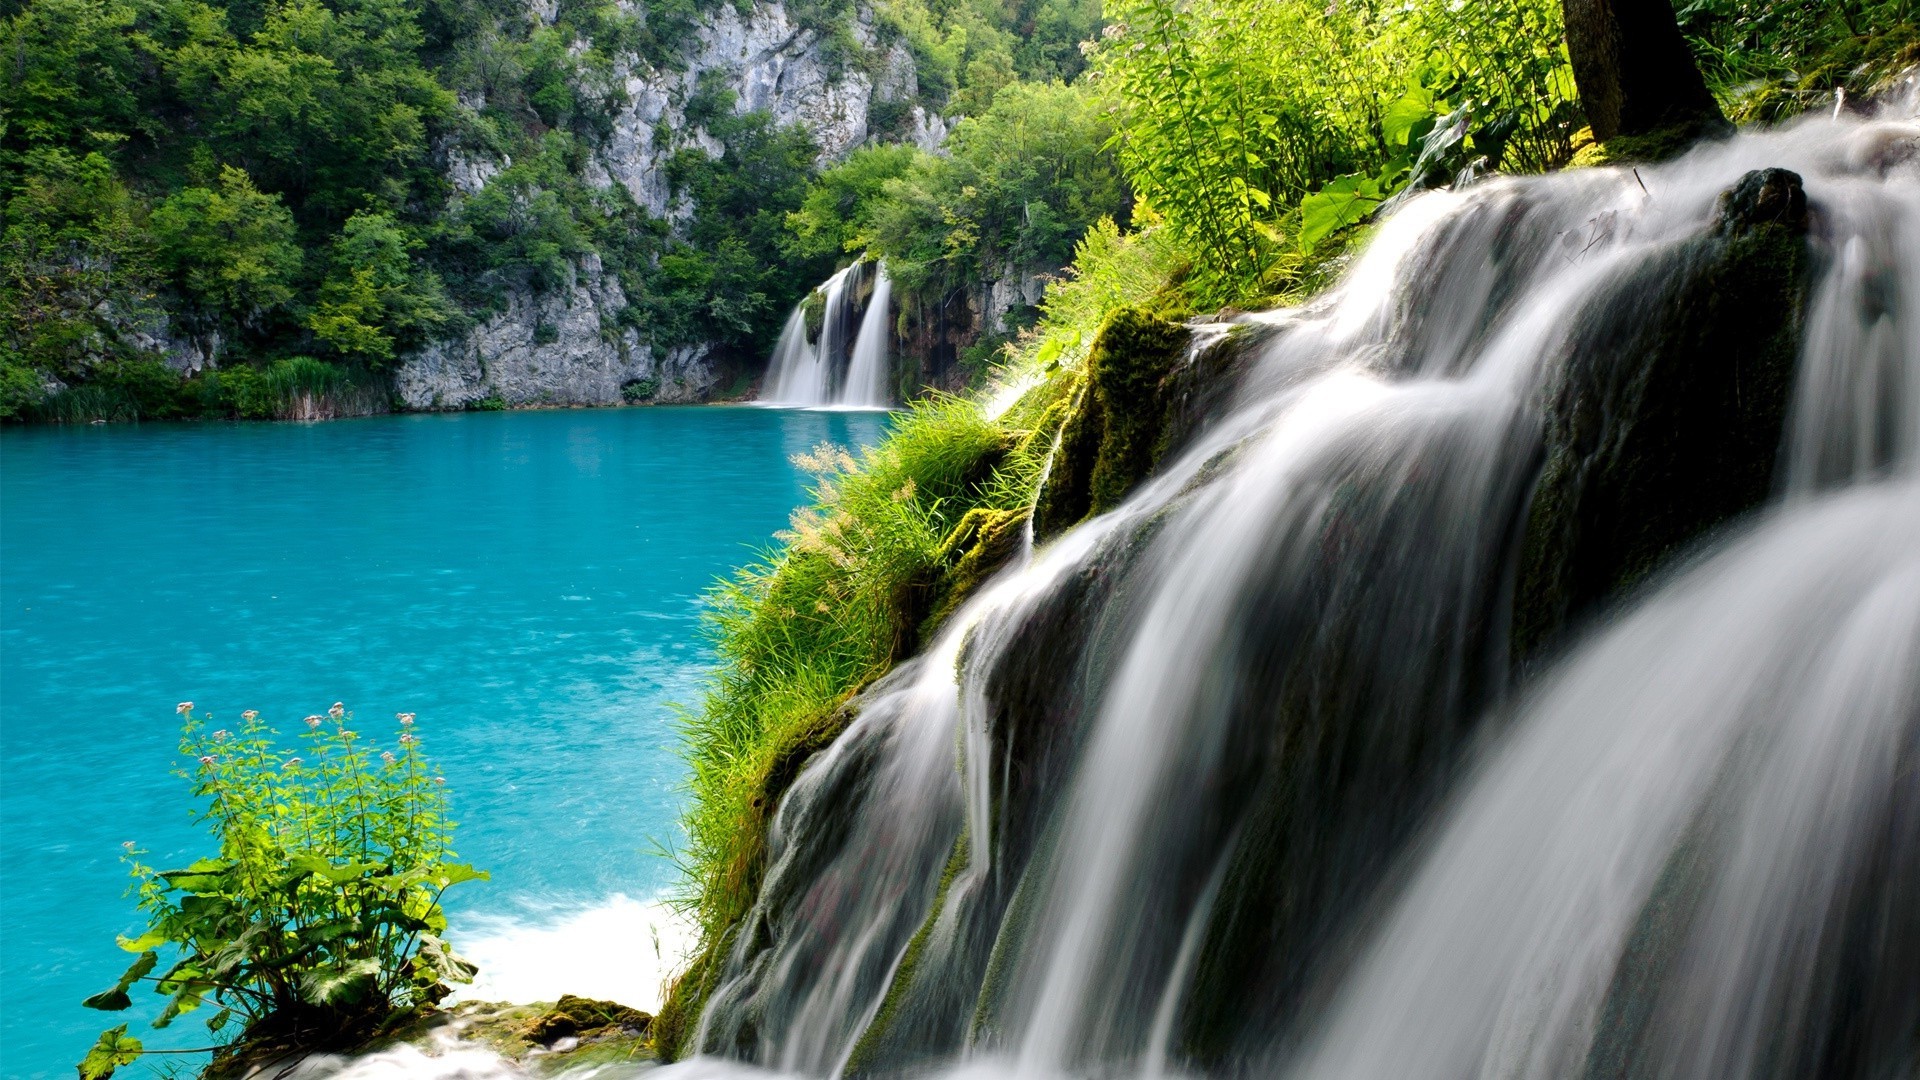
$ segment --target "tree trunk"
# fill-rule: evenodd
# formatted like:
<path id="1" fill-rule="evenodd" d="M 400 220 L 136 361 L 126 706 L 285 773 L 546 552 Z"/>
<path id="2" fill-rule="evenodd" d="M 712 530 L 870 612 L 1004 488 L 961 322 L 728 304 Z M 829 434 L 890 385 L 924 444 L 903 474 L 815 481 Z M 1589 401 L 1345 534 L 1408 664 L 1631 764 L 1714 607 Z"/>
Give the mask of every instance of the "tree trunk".
<path id="1" fill-rule="evenodd" d="M 1681 34 L 1669 0 L 1562 0 L 1568 50 L 1582 105 L 1595 138 L 1603 142 L 1619 135 L 1643 135 L 1664 129 L 1687 128 L 1702 134 L 1716 134 L 1730 129 L 1697 68 L 1691 49 Z"/>

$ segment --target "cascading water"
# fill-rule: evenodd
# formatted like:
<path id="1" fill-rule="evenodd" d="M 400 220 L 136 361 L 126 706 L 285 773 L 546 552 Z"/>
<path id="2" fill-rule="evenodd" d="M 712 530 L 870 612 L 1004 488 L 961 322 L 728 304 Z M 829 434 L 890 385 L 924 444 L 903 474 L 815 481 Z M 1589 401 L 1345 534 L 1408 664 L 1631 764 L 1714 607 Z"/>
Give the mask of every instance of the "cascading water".
<path id="1" fill-rule="evenodd" d="M 810 1077 L 954 1068 L 1040 1075 L 1258 1069 L 1289 1076 L 1885 1077 L 1913 1075 L 1920 1038 L 1920 448 L 1920 130 L 1908 120 L 1841 117 L 1736 137 L 1669 165 L 1495 181 L 1409 201 L 1332 296 L 1307 308 L 1254 319 L 1228 337 L 1259 352 L 1233 406 L 1119 507 L 1037 551 L 962 608 L 927 652 L 864 695 L 849 733 L 808 768 L 779 811 L 761 903 L 737 935 L 697 1037 L 702 1052 Z M 1574 494 L 1604 487 L 1592 461 L 1647 434 L 1575 394 L 1588 378 L 1631 398 L 1643 325 L 1719 312 L 1692 308 L 1717 259 L 1749 242 L 1716 218 L 1719 196 L 1748 177 L 1766 214 L 1792 215 L 1799 194 L 1773 167 L 1803 176 L 1812 222 L 1811 288 L 1783 455 L 1761 461 L 1782 501 L 1727 550 L 1664 582 L 1507 705 L 1521 550 L 1559 503 L 1538 494 L 1549 403 L 1566 398 Z M 1767 375 L 1734 356 L 1727 408 L 1752 411 Z M 740 1067 L 705 1056 L 678 1068 L 697 1074 Z"/>
<path id="2" fill-rule="evenodd" d="M 816 340 L 807 340 L 807 301 L 795 307 L 785 324 L 771 359 L 761 400 L 768 404 L 806 407 L 885 408 L 891 406 L 889 348 L 891 333 L 891 284 L 883 263 L 870 264 L 863 260 L 840 270 L 815 290 L 821 302 L 821 323 Z M 865 297 L 870 272 L 872 283 L 870 295 Z"/>
<path id="3" fill-rule="evenodd" d="M 853 344 L 846 381 L 837 403 L 847 407 L 884 408 L 891 404 L 889 350 L 891 336 L 891 282 L 884 260 L 875 264 L 873 289 Z"/>

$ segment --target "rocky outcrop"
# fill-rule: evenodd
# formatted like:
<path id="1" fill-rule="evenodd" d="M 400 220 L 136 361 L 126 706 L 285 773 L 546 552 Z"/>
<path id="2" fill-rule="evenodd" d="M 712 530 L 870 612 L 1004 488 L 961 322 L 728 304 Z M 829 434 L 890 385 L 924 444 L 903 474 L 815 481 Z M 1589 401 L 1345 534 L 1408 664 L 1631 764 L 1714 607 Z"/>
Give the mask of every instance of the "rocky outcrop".
<path id="1" fill-rule="evenodd" d="M 918 90 L 913 59 L 903 42 L 882 43 L 870 9 L 860 9 L 852 23 L 853 38 L 871 65 L 836 57 L 826 36 L 797 24 L 781 2 L 757 4 L 744 16 L 734 5 L 722 5 L 702 23 L 679 71 L 656 71 L 638 57 L 621 57 L 614 75 L 627 102 L 611 119 L 611 135 L 595 151 L 587 176 L 601 185 L 619 183 L 655 217 L 682 217 L 691 209 L 675 199 L 664 170 L 665 159 L 685 145 L 701 145 L 717 153 L 718 147 L 704 131 L 686 122 L 686 108 L 706 79 L 732 90 L 737 112 L 767 111 L 778 125 L 802 125 L 815 136 L 823 163 L 839 159 L 868 139 L 875 104 L 912 101 Z M 917 126 L 928 130 L 924 109 Z"/>
<path id="2" fill-rule="evenodd" d="M 482 407 L 696 402 L 711 399 L 719 388 L 721 373 L 703 345 L 660 351 L 643 342 L 637 330 L 619 319 L 628 302 L 618 284 L 603 273 L 597 257 L 588 256 L 567 287 L 539 295 L 522 289 L 509 292 L 504 308 L 486 319 L 459 340 L 436 344 L 409 359 L 396 374 L 396 393 L 407 409 L 448 410 Z"/>

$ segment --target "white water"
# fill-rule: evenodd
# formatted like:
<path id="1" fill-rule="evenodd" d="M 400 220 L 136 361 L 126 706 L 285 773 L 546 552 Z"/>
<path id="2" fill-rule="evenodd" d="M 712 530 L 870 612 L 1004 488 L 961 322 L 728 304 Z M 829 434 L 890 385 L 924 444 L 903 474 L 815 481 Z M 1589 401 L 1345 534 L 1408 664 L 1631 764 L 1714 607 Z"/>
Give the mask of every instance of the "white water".
<path id="1" fill-rule="evenodd" d="M 854 342 L 845 386 L 836 404 L 850 407 L 885 408 L 891 404 L 889 346 L 892 337 L 891 282 L 884 259 L 876 264 L 873 292 L 865 310 Z"/>
<path id="2" fill-rule="evenodd" d="M 1568 670 L 1599 663 L 1598 684 L 1639 687 L 1627 705 L 1592 703 L 1587 725 L 1608 708 L 1712 742 L 1712 723 L 1687 710 L 1694 699 L 1736 700 L 1798 643 L 1838 674 L 1810 678 L 1808 701 L 1779 705 L 1787 715 L 1860 715 L 1867 746 L 1902 737 L 1914 724 L 1910 687 L 1869 676 L 1911 659 L 1903 604 L 1920 604 L 1920 581 L 1898 555 L 1920 547 L 1920 492 L 1895 479 L 1920 448 L 1920 250 L 1912 239 L 1920 198 L 1910 123 L 1840 119 L 1741 137 L 1668 166 L 1489 183 L 1466 194 L 1421 197 L 1388 223 L 1340 291 L 1309 309 L 1268 318 L 1282 327 L 1232 416 L 1118 512 L 1078 531 L 977 603 L 913 677 L 923 710 L 902 716 L 893 693 L 873 698 L 893 727 L 957 731 L 964 794 L 939 786 L 860 805 L 856 828 L 875 831 L 840 848 L 843 869 L 812 867 L 811 887 L 838 890 L 834 921 L 804 934 L 904 949 L 902 901 L 930 891 L 947 835 L 910 837 L 890 825 L 935 807 L 968 817 L 970 836 L 991 835 L 992 771 L 981 767 L 980 732 L 992 722 L 974 689 L 1007 632 L 953 653 L 955 637 L 1022 613 L 1111 534 L 1156 514 L 1163 523 L 1128 565 L 1130 606 L 1115 613 L 1119 647 L 1039 868 L 1024 885 L 1033 911 L 995 950 L 1012 958 L 970 1029 L 969 1069 L 1037 1076 L 1167 1068 L 1171 1030 L 1238 826 L 1210 809 L 1242 746 L 1243 692 L 1261 685 L 1262 636 L 1311 598 L 1291 593 L 1325 560 L 1325 524 L 1353 483 L 1381 484 L 1398 531 L 1358 537 L 1345 556 L 1371 565 L 1360 612 L 1386 648 L 1362 666 L 1387 696 L 1469 684 L 1481 656 L 1458 645 L 1486 598 L 1488 558 L 1508 536 L 1511 498 L 1531 473 L 1538 398 L 1581 308 L 1602 285 L 1707 229 L 1718 195 L 1751 169 L 1780 166 L 1800 172 L 1816 209 L 1817 280 L 1782 486 L 1808 501 L 1837 483 L 1870 483 L 1877 512 L 1786 514 L 1705 573 L 1728 586 L 1678 582 L 1649 605 L 1678 607 L 1680 628 L 1652 634 L 1652 614 L 1617 629 L 1641 649 L 1639 667 L 1570 658 Z M 1408 962 L 1383 944 L 1291 1070 L 1307 1076 L 1530 1075 L 1566 1075 L 1586 1062 L 1604 984 L 1621 961 L 1621 926 L 1650 902 L 1645 880 L 1617 881 L 1597 821 L 1575 820 L 1604 850 L 1586 853 L 1566 835 L 1529 846 L 1486 842 L 1487 863 L 1446 870 L 1482 888 L 1450 923 L 1424 898 L 1405 903 L 1437 920 L 1431 941 L 1474 971 L 1430 973 L 1420 1002 L 1382 997 L 1371 972 Z M 789 1073 L 827 1076 L 842 1067 L 889 983 L 824 963 L 842 1006 L 830 1022 L 775 1007 L 752 1013 L 758 1044 L 705 1042 Z M 1557 875 L 1556 851 L 1620 888 L 1613 924 L 1563 920 L 1564 936 L 1499 950 L 1473 929 L 1530 926 L 1516 882 Z M 1658 784 L 1609 785 L 1602 762 L 1573 742 L 1538 799 L 1593 783 L 1628 821 L 1653 821 L 1662 811 L 1635 795 Z M 1761 1076 L 1752 1028 L 1721 1017 L 1722 1050 L 1697 1049 L 1680 1075 Z M 1775 770 L 1807 766 L 1800 791 L 1843 780 L 1871 792 L 1835 744 L 1826 774 L 1811 765 L 1823 727 L 1800 727 L 1798 747 Z M 1713 757 L 1635 743 L 1615 721 L 1625 757 L 1711 787 Z M 934 941 L 954 931 L 972 879 L 987 874 L 992 853 L 969 847 L 971 860 L 932 922 Z M 1717 953 L 1778 951 L 1787 931 L 1754 939 L 1757 916 L 1733 906 Z M 1391 1037 L 1419 1004 L 1454 1032 L 1459 1058 L 1423 1057 L 1426 1028 Z M 1690 977 L 1703 1001 L 1753 988 L 1756 972 L 1731 963 Z M 1629 825 L 1619 842 L 1656 870 L 1671 859 L 1673 837 Z M 763 1004 L 808 993 L 756 967 L 737 974 Z M 953 735 L 907 735 L 925 774 Z M 1230 465 L 1196 492 L 1186 482 L 1225 452 Z M 1776 591 L 1759 607 L 1730 601 L 1768 579 Z M 1856 598 L 1824 577 L 1836 565 L 1855 575 Z M 816 1054 L 776 1050 L 831 1031 Z M 1470 706 L 1465 690 L 1423 723 Z M 1667 784 L 1669 825 L 1687 785 Z M 1679 1024 L 1693 1006 L 1674 1003 L 1660 1023 Z M 1511 1018 L 1503 1024 L 1464 1022 L 1476 1010 Z M 1525 810 L 1528 826 L 1554 821 L 1543 806 Z M 1285 1017 L 1273 1018 L 1274 1046 L 1289 1043 Z M 1584 999 L 1557 981 L 1583 971 Z M 1850 653 L 1864 636 L 1883 652 L 1864 658 Z M 790 932 L 771 955 L 807 949 Z M 1862 692 L 1874 707 L 1835 707 Z M 710 1018 L 731 1014 L 723 991 Z M 1499 245 L 1500 261 L 1469 257 Z"/>
<path id="3" fill-rule="evenodd" d="M 460 988 L 452 1000 L 525 1003 L 556 1000 L 564 994 L 616 1001 L 647 1012 L 657 1012 L 664 998 L 664 987 L 684 964 L 694 944 L 695 930 L 688 918 L 656 900 L 644 901 L 618 894 L 596 905 L 524 912 L 516 916 L 461 920 L 456 949 L 481 969 L 473 984 Z"/>
<path id="4" fill-rule="evenodd" d="M 795 306 L 783 328 L 768 369 L 761 401 L 771 405 L 816 408 L 879 409 L 891 408 L 891 283 L 883 262 L 872 265 L 873 283 L 871 296 L 862 307 L 858 298 L 866 283 L 870 265 L 863 260 L 840 270 L 814 291 L 823 298 L 822 324 L 817 341 L 807 341 L 805 303 Z"/>

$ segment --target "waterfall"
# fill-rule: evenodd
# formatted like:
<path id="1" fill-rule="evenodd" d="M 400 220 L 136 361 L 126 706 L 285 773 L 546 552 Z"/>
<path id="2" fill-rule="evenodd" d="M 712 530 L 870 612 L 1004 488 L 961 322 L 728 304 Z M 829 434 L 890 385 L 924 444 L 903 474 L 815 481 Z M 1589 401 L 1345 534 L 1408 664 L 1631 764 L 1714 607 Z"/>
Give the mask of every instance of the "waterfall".
<path id="1" fill-rule="evenodd" d="M 875 265 L 873 291 L 862 318 L 853 346 L 846 381 L 836 404 L 852 407 L 885 408 L 891 404 L 889 350 L 891 335 L 891 282 L 883 259 Z"/>
<path id="2" fill-rule="evenodd" d="M 934 643 L 862 695 L 846 734 L 807 767 L 776 813 L 761 897 L 730 947 L 686 1073 L 728 1075 L 744 1065 L 811 1077 L 937 1071 L 1064 1075 L 1258 1072 L 1287 1077 L 1896 1077 L 1920 1063 L 1920 469 L 1920 132 L 1909 119 L 1832 117 L 1737 136 L 1665 165 L 1504 179 L 1408 200 L 1329 295 L 1196 343 L 1252 355 L 1231 402 L 1117 508 L 1024 555 L 951 617 Z M 1712 291 L 1716 261 L 1749 250 L 1721 193 L 1751 183 L 1766 214 L 1789 216 L 1799 195 L 1773 168 L 1799 174 L 1813 226 L 1801 351 L 1755 481 L 1772 504 L 1656 571 L 1615 566 L 1619 596 L 1568 585 L 1549 644 L 1519 656 L 1521 594 L 1598 572 L 1540 571 L 1539 536 L 1576 550 L 1579 529 L 1552 516 L 1620 497 L 1598 460 L 1648 435 L 1621 403 L 1676 423 L 1634 368 L 1664 318 L 1756 318 Z M 1764 417 L 1761 358 L 1669 346 L 1677 384 L 1706 403 L 1702 372 L 1728 365 L 1727 415 Z M 1747 435 L 1675 428 L 1708 454 Z M 1593 524 L 1635 543 L 1662 521 Z M 1664 467 L 1630 483 L 1688 483 Z"/>
<path id="3" fill-rule="evenodd" d="M 871 265 L 863 260 L 840 270 L 813 291 L 821 305 L 821 324 L 816 341 L 808 341 L 806 310 L 810 300 L 795 306 L 785 323 L 771 359 L 761 400 L 769 404 L 807 407 L 886 408 L 891 405 L 889 351 L 891 331 L 890 282 L 883 263 L 872 265 L 872 295 L 862 303 Z"/>

